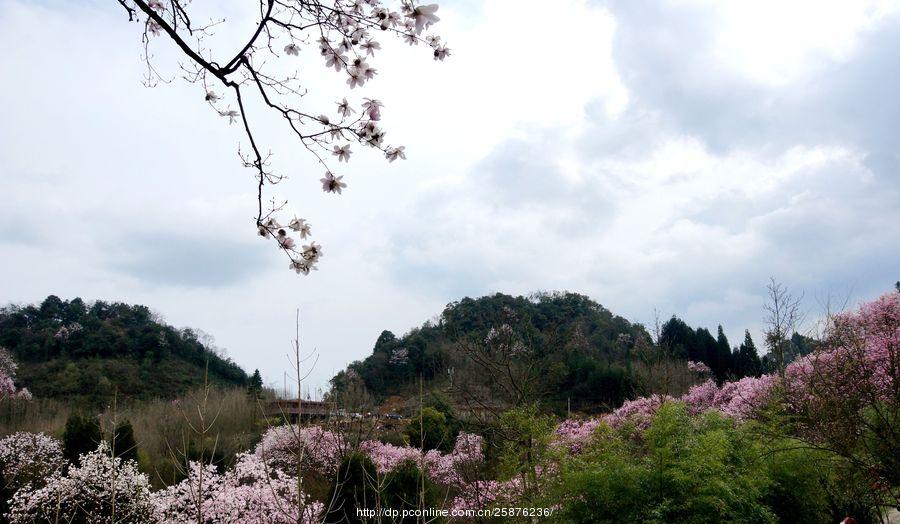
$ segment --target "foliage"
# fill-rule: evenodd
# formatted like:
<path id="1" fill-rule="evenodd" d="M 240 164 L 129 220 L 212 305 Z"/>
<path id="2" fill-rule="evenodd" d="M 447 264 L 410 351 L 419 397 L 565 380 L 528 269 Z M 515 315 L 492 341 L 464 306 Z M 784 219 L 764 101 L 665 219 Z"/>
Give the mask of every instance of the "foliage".
<path id="1" fill-rule="evenodd" d="M 258 369 L 255 369 L 248 381 L 247 390 L 248 394 L 253 398 L 259 398 L 263 391 L 263 383 L 261 375 Z"/>
<path id="2" fill-rule="evenodd" d="M 484 398 L 497 401 L 500 377 L 491 377 L 473 364 L 466 349 L 492 350 L 490 335 L 508 327 L 516 344 L 512 349 L 522 348 L 528 353 L 515 358 L 519 361 L 529 360 L 530 374 L 525 374 L 527 385 L 534 387 L 525 400 L 544 402 L 562 409 L 570 399 L 577 409 L 618 405 L 635 394 L 637 381 L 629 368 L 632 346 L 636 340 L 650 338 L 643 328 L 613 314 L 585 296 L 572 293 L 543 293 L 527 297 L 498 294 L 475 299 L 467 298 L 448 304 L 436 322 L 428 322 L 399 338 L 387 330 L 378 337 L 371 355 L 362 361 L 355 362 L 332 379 L 332 393 L 340 400 L 355 387 L 357 378 L 378 401 L 397 394 L 412 394 L 413 386 L 421 375 L 427 382 L 443 379 L 452 370 L 461 390 L 485 391 Z"/>
<path id="3" fill-rule="evenodd" d="M 66 422 L 65 430 L 63 434 L 63 446 L 65 458 L 70 462 L 75 463 L 81 455 L 95 450 L 102 440 L 100 424 L 96 417 L 77 412 L 71 414 Z"/>
<path id="4" fill-rule="evenodd" d="M 138 446 L 134 434 L 134 430 L 130 421 L 126 419 L 119 422 L 114 429 L 114 437 L 110 445 L 114 456 L 127 460 L 138 461 Z"/>
<path id="5" fill-rule="evenodd" d="M 449 450 L 453 442 L 451 432 L 445 414 L 432 407 L 424 407 L 418 416 L 409 420 L 405 429 L 405 433 L 411 445 L 415 447 L 420 447 L 425 450 Z"/>
<path id="6" fill-rule="evenodd" d="M 120 399 L 171 398 L 203 383 L 204 370 L 208 367 L 210 382 L 244 386 L 248 377 L 233 361 L 217 354 L 202 334 L 190 329 L 179 330 L 163 323 L 146 306 L 98 301 L 86 304 L 80 297 L 67 302 L 51 294 L 38 306 L 10 306 L 0 309 L 0 345 L 8 348 L 19 362 L 19 381 L 30 388 L 34 395 L 80 400 L 103 406 L 116 391 Z"/>
<path id="7" fill-rule="evenodd" d="M 561 520 L 571 522 L 775 522 L 775 517 L 762 501 L 767 487 L 767 479 L 758 473 L 759 464 L 751 441 L 738 431 L 732 422 L 716 414 L 708 414 L 696 419 L 691 417 L 683 404 L 666 403 L 659 410 L 640 440 L 624 439 L 604 424 L 598 432 L 597 441 L 581 453 L 563 460 L 560 465 L 558 481 L 553 483 L 551 498 L 562 501 Z"/>
<path id="8" fill-rule="evenodd" d="M 380 494 L 380 502 L 382 507 L 390 508 L 397 511 L 411 510 L 419 508 L 433 508 L 440 507 L 441 501 L 440 492 L 433 482 L 418 466 L 416 461 L 408 460 L 402 463 L 385 476 Z"/>
<path id="9" fill-rule="evenodd" d="M 332 503 L 329 511 L 325 516 L 325 522 L 331 523 L 346 522 L 353 523 L 366 521 L 357 515 L 357 509 L 373 508 L 379 496 L 376 483 L 377 471 L 374 463 L 365 454 L 353 453 L 344 458 L 335 473 L 331 489 L 326 499 Z"/>

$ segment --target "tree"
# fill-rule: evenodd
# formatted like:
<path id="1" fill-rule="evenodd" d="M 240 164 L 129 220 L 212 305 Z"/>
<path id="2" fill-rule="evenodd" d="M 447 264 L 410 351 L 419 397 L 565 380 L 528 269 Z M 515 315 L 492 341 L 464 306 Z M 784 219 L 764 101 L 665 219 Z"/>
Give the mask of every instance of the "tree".
<path id="1" fill-rule="evenodd" d="M 784 376 L 786 357 L 789 353 L 790 337 L 802 321 L 802 314 L 800 308 L 802 296 L 793 296 L 786 287 L 772 277 L 767 287 L 768 298 L 763 307 L 767 313 L 765 320 L 766 327 L 765 332 L 766 345 L 774 360 L 775 367 L 780 376 Z"/>
<path id="2" fill-rule="evenodd" d="M 729 372 L 733 371 L 733 366 L 731 349 L 730 345 L 721 325 L 719 324 L 717 334 L 716 351 L 714 360 L 711 366 L 714 372 L 719 380 L 724 380 Z"/>
<path id="3" fill-rule="evenodd" d="M 421 411 L 420 415 L 410 420 L 407 425 L 405 432 L 409 440 L 411 446 L 420 446 L 426 450 L 440 449 L 445 450 L 452 446 L 451 431 L 445 415 L 433 407 L 424 407 Z"/>
<path id="4" fill-rule="evenodd" d="M 738 349 L 735 358 L 735 372 L 738 377 L 744 377 L 749 376 L 758 377 L 762 372 L 762 364 L 756 348 L 749 331 L 750 330 L 746 330 L 744 340 Z"/>
<path id="5" fill-rule="evenodd" d="M 325 500 L 333 502 L 329 507 L 330 511 L 325 515 L 325 523 L 351 523 L 366 522 L 369 520 L 357 514 L 357 509 L 371 508 L 375 506 L 378 495 L 376 484 L 377 472 L 372 460 L 365 455 L 358 453 L 353 453 L 344 458 L 337 470 L 329 493 Z"/>
<path id="6" fill-rule="evenodd" d="M 263 383 L 261 375 L 258 369 L 255 369 L 249 380 L 247 389 L 248 395 L 255 399 L 260 397 L 263 389 Z"/>
<path id="7" fill-rule="evenodd" d="M 77 412 L 70 415 L 66 423 L 63 438 L 63 453 L 65 458 L 72 463 L 77 462 L 79 456 L 96 450 L 98 445 L 102 442 L 101 429 L 98 420 L 94 417 Z"/>
<path id="8" fill-rule="evenodd" d="M 412 43 L 427 42 L 434 60 L 443 60 L 451 53 L 438 37 L 422 35 L 423 31 L 439 20 L 435 4 L 417 6 L 404 0 L 397 10 L 388 9 L 378 0 L 359 2 L 325 2 L 321 0 L 259 0 L 260 20 L 240 48 L 229 52 L 221 59 L 222 50 L 211 48 L 206 41 L 212 27 L 224 20 L 198 25 L 192 5 L 186 0 L 118 0 L 130 20 L 143 25 L 144 58 L 148 65 L 147 85 L 154 85 L 165 80 L 152 62 L 151 43 L 158 35 L 171 40 L 188 61 L 180 64 L 185 80 L 202 86 L 205 99 L 212 109 L 231 123 L 240 123 L 250 149 L 239 151 L 243 164 L 255 171 L 257 204 L 255 227 L 260 236 L 271 239 L 290 259 L 290 269 L 307 275 L 321 256 L 321 247 L 313 242 L 300 248 L 287 231 L 292 230 L 303 240 L 310 236 L 309 223 L 296 217 L 284 228 L 279 219 L 286 205 L 275 200 L 265 206 L 264 187 L 279 183 L 285 177 L 270 170 L 270 154 L 260 141 L 257 121 L 247 113 L 253 106 L 252 98 L 280 117 L 302 147 L 314 157 L 323 169 L 322 187 L 325 192 L 340 194 L 347 184 L 333 173 L 328 158 L 346 162 L 351 158 L 351 142 L 380 150 L 390 162 L 405 157 L 404 147 L 384 143 L 385 132 L 379 127 L 382 103 L 374 99 L 366 99 L 359 110 L 359 117 L 345 98 L 337 102 L 337 117 L 326 116 L 334 110 L 303 108 L 296 103 L 308 93 L 298 74 L 282 74 L 275 64 L 290 67 L 292 58 L 314 42 L 327 67 L 345 75 L 350 89 L 361 86 L 378 73 L 366 60 L 382 47 L 372 33 L 378 30 Z"/>
<path id="9" fill-rule="evenodd" d="M 138 461 L 138 447 L 134 435 L 134 431 L 131 422 L 128 419 L 120 421 L 116 426 L 113 440 L 111 447 L 114 456 L 118 457 L 124 460 L 129 460 Z"/>

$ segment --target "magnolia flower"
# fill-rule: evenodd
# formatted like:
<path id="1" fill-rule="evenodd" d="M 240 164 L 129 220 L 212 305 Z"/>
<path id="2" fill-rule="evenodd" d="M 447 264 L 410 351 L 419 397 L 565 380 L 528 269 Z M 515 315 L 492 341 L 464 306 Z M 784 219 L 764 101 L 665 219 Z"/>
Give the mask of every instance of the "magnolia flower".
<path id="1" fill-rule="evenodd" d="M 351 89 L 357 86 L 362 86 L 365 82 L 365 77 L 357 68 L 353 67 L 348 72 L 349 76 L 347 82 Z"/>
<path id="2" fill-rule="evenodd" d="M 324 49 L 323 53 L 326 57 L 326 67 L 333 67 L 338 73 L 347 61 L 346 55 L 336 53 L 330 49 Z"/>
<path id="3" fill-rule="evenodd" d="M 326 115 L 322 114 L 317 117 L 317 120 L 321 123 L 327 126 L 330 122 L 329 118 Z"/>
<path id="4" fill-rule="evenodd" d="M 412 46 L 412 45 L 416 45 L 418 44 L 418 40 L 415 34 L 411 33 L 406 33 L 403 38 L 405 42 Z"/>
<path id="5" fill-rule="evenodd" d="M 229 118 L 229 124 L 233 124 L 234 120 L 240 114 L 235 110 L 229 110 L 225 111 L 221 111 L 219 112 L 220 116 Z"/>
<path id="6" fill-rule="evenodd" d="M 205 99 L 207 102 L 211 102 L 214 103 L 221 98 L 213 91 L 208 91 L 206 94 Z"/>
<path id="7" fill-rule="evenodd" d="M 326 173 L 324 178 L 320 179 L 323 185 L 323 191 L 325 192 L 341 194 L 343 188 L 347 187 L 347 184 L 342 181 L 343 176 L 339 176 L 335 177 L 330 171 Z"/>
<path id="8" fill-rule="evenodd" d="M 382 49 L 379 42 L 369 39 L 365 43 L 361 45 L 361 48 L 365 50 L 368 56 L 374 56 L 374 51 Z"/>
<path id="9" fill-rule="evenodd" d="M 299 48 L 296 44 L 292 43 L 284 47 L 284 52 L 289 55 L 298 56 L 299 54 Z"/>
<path id="10" fill-rule="evenodd" d="M 425 38 L 427 44 L 432 47 L 437 47 L 440 42 L 441 38 L 442 37 L 438 36 L 431 35 Z"/>
<path id="11" fill-rule="evenodd" d="M 439 17 L 434 14 L 438 9 L 438 4 L 430 4 L 426 5 L 421 5 L 414 8 L 406 16 L 414 21 L 416 34 L 420 34 L 422 30 L 439 21 Z"/>
<path id="12" fill-rule="evenodd" d="M 337 103 L 338 107 L 338 113 L 342 115 L 343 117 L 347 117 L 355 111 L 350 107 L 350 106 L 346 98 L 343 98 L 341 102 Z"/>
<path id="13" fill-rule="evenodd" d="M 285 249 L 289 249 L 293 248 L 294 244 L 294 240 L 288 236 L 286 231 L 283 229 L 279 229 L 277 232 L 277 239 L 280 245 Z"/>
<path id="14" fill-rule="evenodd" d="M 264 238 L 268 238 L 270 234 L 269 230 L 265 227 L 265 226 L 262 225 L 258 226 L 258 235 Z"/>
<path id="15" fill-rule="evenodd" d="M 160 32 L 161 32 L 162 28 L 157 22 L 153 20 L 149 20 L 147 26 L 149 32 L 155 36 L 159 36 Z"/>
<path id="16" fill-rule="evenodd" d="M 311 227 L 304 219 L 295 217 L 290 223 L 288 227 L 294 231 L 299 233 L 301 239 L 306 239 L 311 233 Z"/>
<path id="17" fill-rule="evenodd" d="M 381 117 L 380 111 L 380 107 L 384 107 L 382 103 L 376 99 L 368 99 L 367 97 L 366 102 L 363 103 L 363 107 L 367 114 L 370 120 L 378 121 Z"/>
<path id="18" fill-rule="evenodd" d="M 288 268 L 294 270 L 298 274 L 308 275 L 311 269 L 317 269 L 306 260 L 304 258 L 299 260 L 293 260 Z"/>
<path id="19" fill-rule="evenodd" d="M 390 148 L 386 151 L 385 155 L 388 160 L 392 162 L 398 158 L 406 160 L 405 151 L 404 153 L 405 147 L 403 146 L 397 146 L 399 147 Z"/>
<path id="20" fill-rule="evenodd" d="M 446 57 L 450 55 L 450 49 L 445 46 L 436 46 L 433 53 L 434 60 L 438 60 L 443 61 Z"/>
<path id="21" fill-rule="evenodd" d="M 350 144 L 347 144 L 341 147 L 334 145 L 332 154 L 338 157 L 338 161 L 348 162 L 352 152 L 350 149 Z"/>
<path id="22" fill-rule="evenodd" d="M 164 11 L 165 7 L 161 0 L 149 0 L 147 3 L 148 7 L 149 7 L 154 10 L 159 11 Z"/>
<path id="23" fill-rule="evenodd" d="M 311 265 L 318 261 L 322 256 L 323 252 L 321 246 L 316 244 L 317 243 L 313 242 L 311 244 L 303 246 L 303 250 L 302 255 L 305 260 Z"/>

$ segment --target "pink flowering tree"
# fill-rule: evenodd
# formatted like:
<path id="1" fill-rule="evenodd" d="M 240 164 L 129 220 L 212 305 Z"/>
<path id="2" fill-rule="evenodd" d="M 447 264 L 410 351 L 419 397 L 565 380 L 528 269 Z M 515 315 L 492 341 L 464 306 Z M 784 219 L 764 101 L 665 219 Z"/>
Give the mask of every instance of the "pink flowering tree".
<path id="1" fill-rule="evenodd" d="M 0 400 L 4 400 L 8 398 L 14 398 L 29 401 L 33 397 L 27 388 L 23 388 L 19 389 L 15 384 L 16 373 L 18 366 L 11 354 L 7 349 L 0 347 Z"/>
<path id="2" fill-rule="evenodd" d="M 298 488 L 300 483 L 290 474 L 270 466 L 256 453 L 239 454 L 236 465 L 222 475 L 217 472 L 215 466 L 192 463 L 188 479 L 154 494 L 153 498 L 161 522 L 192 522 L 218 524 L 238 522 L 250 524 L 279 524 L 319 522 L 324 508 L 323 503 L 312 500 Z M 196 499 L 197 493 L 203 493 L 198 505 Z"/>
<path id="3" fill-rule="evenodd" d="M 152 60 L 151 44 L 168 39 L 184 57 L 181 76 L 201 87 L 204 101 L 229 124 L 238 123 L 250 147 L 238 151 L 245 166 L 255 171 L 257 200 L 255 228 L 259 236 L 270 240 L 290 258 L 290 268 L 300 274 L 309 274 L 323 254 L 319 243 L 298 244 L 311 236 L 311 227 L 305 219 L 284 217 L 286 203 L 267 197 L 265 189 L 285 178 L 270 168 L 270 152 L 260 138 L 260 116 L 250 113 L 258 106 L 282 118 L 285 130 L 321 165 L 321 186 L 324 192 L 341 194 L 348 184 L 335 168 L 338 164 L 349 162 L 357 146 L 375 149 L 391 162 L 405 158 L 405 147 L 387 142 L 381 124 L 383 103 L 371 97 L 358 102 L 347 101 L 346 94 L 334 94 L 335 103 L 329 107 L 307 107 L 300 103 L 309 92 L 297 73 L 288 73 L 306 53 L 318 55 L 324 67 L 345 78 L 348 91 L 367 85 L 378 73 L 373 61 L 381 49 L 381 37 L 396 37 L 411 45 L 423 44 L 434 60 L 443 60 L 451 53 L 440 37 L 427 32 L 438 20 L 436 4 L 418 5 L 412 0 L 403 0 L 394 5 L 386 5 L 380 0 L 258 0 L 260 17 L 239 48 L 227 50 L 215 49 L 210 43 L 211 29 L 224 21 L 198 22 L 199 16 L 188 0 L 118 0 L 130 20 L 141 25 L 148 86 L 163 80 Z"/>
<path id="4" fill-rule="evenodd" d="M 848 459 L 872 478 L 874 487 L 890 491 L 900 486 L 900 293 L 893 292 L 860 306 L 857 310 L 836 315 L 830 321 L 822 348 L 786 367 L 785 402 L 795 432 L 812 445 L 830 450 Z"/>

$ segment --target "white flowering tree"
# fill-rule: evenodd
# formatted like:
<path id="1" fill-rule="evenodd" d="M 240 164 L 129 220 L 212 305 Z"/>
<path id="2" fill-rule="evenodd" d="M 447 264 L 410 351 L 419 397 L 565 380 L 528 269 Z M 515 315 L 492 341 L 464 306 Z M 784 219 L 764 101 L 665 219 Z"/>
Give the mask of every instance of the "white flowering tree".
<path id="1" fill-rule="evenodd" d="M 205 44 L 212 27 L 223 21 L 197 24 L 189 0 L 117 0 L 127 13 L 129 20 L 142 24 L 148 85 L 154 85 L 162 79 L 151 59 L 150 47 L 156 38 L 171 40 L 186 59 L 180 65 L 185 79 L 202 87 L 205 102 L 229 123 L 238 123 L 243 129 L 250 148 L 238 152 L 244 165 L 254 170 L 257 183 L 256 231 L 262 237 L 270 240 L 290 258 L 290 268 L 300 274 L 309 274 L 323 254 L 321 246 L 313 241 L 301 246 L 297 241 L 310 239 L 311 228 L 305 219 L 284 217 L 286 204 L 268 196 L 265 190 L 285 177 L 270 170 L 270 154 L 258 136 L 258 119 L 249 114 L 252 97 L 267 110 L 283 117 L 285 128 L 320 165 L 324 174 L 320 181 L 325 192 L 339 194 L 348 184 L 332 168 L 332 163 L 349 162 L 355 145 L 370 147 L 381 152 L 388 161 L 405 158 L 404 146 L 385 143 L 385 133 L 380 126 L 382 103 L 375 98 L 366 98 L 359 104 L 350 103 L 343 94 L 335 96 L 335 105 L 329 108 L 306 108 L 300 102 L 309 93 L 296 74 L 286 75 L 278 71 L 307 48 L 320 55 L 325 67 L 345 76 L 349 90 L 362 86 L 375 77 L 378 70 L 369 62 L 382 47 L 375 35 L 399 37 L 411 45 L 426 44 L 434 60 L 443 60 L 451 53 L 438 36 L 422 34 L 438 20 L 436 4 L 416 5 L 413 0 L 403 0 L 395 6 L 383 5 L 382 0 L 259 0 L 260 19 L 243 45 L 222 57 Z"/>

